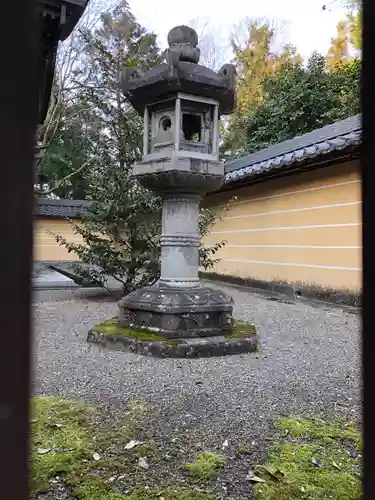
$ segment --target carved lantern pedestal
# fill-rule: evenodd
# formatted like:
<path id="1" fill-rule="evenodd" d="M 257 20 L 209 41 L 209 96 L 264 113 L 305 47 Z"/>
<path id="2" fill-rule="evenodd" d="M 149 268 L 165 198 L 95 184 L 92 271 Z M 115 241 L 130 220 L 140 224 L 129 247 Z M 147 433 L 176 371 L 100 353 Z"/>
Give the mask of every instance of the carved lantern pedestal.
<path id="1" fill-rule="evenodd" d="M 202 196 L 221 187 L 224 177 L 224 165 L 219 159 L 219 126 L 220 114 L 230 114 L 235 108 L 235 67 L 226 64 L 218 73 L 198 64 L 200 54 L 196 32 L 189 27 L 180 26 L 171 30 L 168 36 L 167 62 L 144 74 L 134 68 L 124 68 L 122 78 L 122 89 L 131 104 L 144 118 L 143 156 L 141 161 L 133 166 L 133 175 L 142 185 L 163 198 L 161 250 L 161 279 L 153 286 L 134 291 L 119 301 L 119 322 L 123 326 L 157 332 L 165 338 L 206 337 L 231 333 L 232 327 L 233 299 L 220 291 L 201 285 L 198 275 L 199 263 L 199 207 Z"/>

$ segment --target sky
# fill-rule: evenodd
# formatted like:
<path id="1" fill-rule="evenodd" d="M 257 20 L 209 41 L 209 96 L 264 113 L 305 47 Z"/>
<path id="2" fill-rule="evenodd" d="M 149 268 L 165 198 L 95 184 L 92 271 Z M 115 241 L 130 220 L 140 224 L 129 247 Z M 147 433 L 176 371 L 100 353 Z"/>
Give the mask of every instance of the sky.
<path id="1" fill-rule="evenodd" d="M 297 46 L 298 50 L 305 60 L 315 50 L 325 54 L 330 44 L 330 40 L 335 34 L 337 22 L 344 18 L 344 10 L 330 0 L 231 0 L 227 1 L 213 0 L 189 0 L 185 1 L 167 0 L 129 0 L 129 5 L 138 22 L 158 35 L 159 44 L 164 48 L 166 44 L 167 33 L 173 27 L 180 24 L 189 24 L 193 20 L 199 18 L 203 26 L 208 22 L 209 28 L 220 35 L 222 39 L 229 40 L 229 36 L 234 27 L 247 17 L 264 18 L 274 19 L 282 28 L 282 35 L 284 40 Z M 328 4 L 327 10 L 322 10 L 323 3 Z"/>

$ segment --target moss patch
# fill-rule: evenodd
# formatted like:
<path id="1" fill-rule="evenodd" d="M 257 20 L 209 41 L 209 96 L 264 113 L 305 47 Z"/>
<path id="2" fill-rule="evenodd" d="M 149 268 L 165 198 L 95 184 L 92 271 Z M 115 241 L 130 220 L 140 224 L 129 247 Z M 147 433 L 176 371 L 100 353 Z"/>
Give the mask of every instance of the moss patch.
<path id="1" fill-rule="evenodd" d="M 97 409 L 79 402 L 50 397 L 36 397 L 31 402 L 31 452 L 30 487 L 33 495 L 51 490 L 57 478 L 71 488 L 73 495 L 80 500 L 159 500 L 161 496 L 166 500 L 214 500 L 215 497 L 206 491 L 199 491 L 193 486 L 180 488 L 165 482 L 161 485 L 158 478 L 152 480 L 152 467 L 145 473 L 138 465 L 139 458 L 144 457 L 152 465 L 157 452 L 154 442 L 146 436 L 142 436 L 141 432 L 145 430 L 145 418 L 148 414 L 147 407 L 140 403 L 131 405 L 126 413 L 128 418 L 124 426 L 104 430 L 96 423 L 103 418 Z M 141 436 L 142 444 L 127 450 L 124 445 Z"/>
<path id="2" fill-rule="evenodd" d="M 123 336 L 128 337 L 142 341 L 149 342 L 156 341 L 161 342 L 165 342 L 172 345 L 181 343 L 181 340 L 177 339 L 168 339 L 158 334 L 144 330 L 137 330 L 123 327 L 118 324 L 118 319 L 114 317 L 103 322 L 92 328 L 92 331 L 106 335 L 110 335 L 119 337 Z M 250 338 L 256 334 L 256 328 L 253 324 L 235 321 L 232 334 L 225 335 L 225 339 Z"/>
<path id="3" fill-rule="evenodd" d="M 176 339 L 168 339 L 156 333 L 151 332 L 144 330 L 137 330 L 123 327 L 118 324 L 118 320 L 116 317 L 105 321 L 96 326 L 91 331 L 96 332 L 106 335 L 120 336 L 124 336 L 136 339 L 142 341 L 155 341 L 171 343 L 176 343 Z"/>
<path id="4" fill-rule="evenodd" d="M 198 488 L 194 489 L 178 488 L 172 488 L 167 491 L 160 489 L 153 490 L 147 489 L 139 489 L 129 496 L 121 497 L 122 500 L 160 500 L 161 497 L 165 500 L 215 500 L 215 496 L 208 492 L 200 492 Z"/>
<path id="5" fill-rule="evenodd" d="M 211 452 L 204 452 L 200 453 L 192 463 L 186 465 L 187 469 L 193 474 L 202 479 L 209 479 L 214 476 L 217 471 L 225 465 L 226 459 L 224 456 Z"/>
<path id="6" fill-rule="evenodd" d="M 226 339 L 247 338 L 250 338 L 256 334 L 256 329 L 255 325 L 238 321 L 234 322 L 233 332 L 230 334 L 225 336 Z"/>
<path id="7" fill-rule="evenodd" d="M 259 484 L 254 487 L 254 500 L 288 500 L 329 498 L 333 500 L 358 500 L 362 498 L 361 481 L 361 440 L 360 433 L 354 425 L 343 422 L 327 422 L 317 419 L 312 420 L 291 417 L 282 419 L 276 424 L 280 434 L 275 438 L 278 442 L 271 449 L 268 463 L 264 466 L 255 467 L 256 474 L 267 482 Z"/>

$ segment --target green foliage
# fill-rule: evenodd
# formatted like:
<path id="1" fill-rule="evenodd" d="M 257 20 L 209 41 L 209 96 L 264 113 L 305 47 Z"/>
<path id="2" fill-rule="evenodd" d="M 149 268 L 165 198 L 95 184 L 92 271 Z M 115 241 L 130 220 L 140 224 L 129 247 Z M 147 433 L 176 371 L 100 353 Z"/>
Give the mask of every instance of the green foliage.
<path id="1" fill-rule="evenodd" d="M 276 438 L 280 443 L 273 445 L 267 464 L 263 466 L 255 467 L 255 472 L 266 482 L 255 486 L 254 493 L 254 500 L 289 500 L 321 498 L 330 498 L 334 500 L 358 500 L 362 497 L 360 476 L 361 472 L 360 450 L 361 446 L 360 434 L 354 425 L 343 422 L 327 422 L 317 419 L 313 420 L 291 417 L 280 419 L 277 426 L 281 434 Z"/>
<path id="2" fill-rule="evenodd" d="M 307 66 L 303 66 L 301 57 L 297 54 L 295 48 L 287 44 L 275 49 L 278 31 L 267 22 L 249 22 L 247 37 L 244 43 L 232 41 L 234 60 L 238 71 L 237 86 L 238 107 L 229 118 L 228 125 L 222 134 L 223 140 L 220 151 L 225 159 L 236 158 L 279 142 L 313 130 L 317 128 L 360 112 L 360 60 L 351 56 L 351 48 L 360 49 L 361 44 L 362 18 L 362 8 L 360 0 L 350 0 L 344 4 L 348 10 L 346 19 L 338 23 L 336 36 L 332 38 L 331 45 L 326 58 L 316 53 L 312 54 Z"/>
<path id="3" fill-rule="evenodd" d="M 193 474 L 202 479 L 209 479 L 214 476 L 217 471 L 224 466 L 226 462 L 226 458 L 222 455 L 217 454 L 212 452 L 204 452 L 199 454 L 193 462 L 187 465 L 187 469 Z"/>
<path id="4" fill-rule="evenodd" d="M 63 111 L 57 125 L 55 133 L 40 163 L 40 173 L 46 177 L 49 185 L 54 186 L 54 194 L 61 198 L 86 200 L 89 189 L 88 170 L 94 164 L 95 142 L 98 137 L 98 131 L 99 124 L 89 115 L 88 104 L 78 100 L 73 104 L 64 106 Z"/>
<path id="5" fill-rule="evenodd" d="M 83 265 L 76 265 L 76 270 L 81 277 L 104 287 L 109 276 L 122 285 L 122 290 L 125 295 L 137 287 L 153 283 L 157 278 L 160 265 L 159 261 L 160 251 L 159 239 L 160 231 L 160 201 L 134 183 L 130 179 L 128 183 L 122 184 L 124 188 L 120 199 L 116 199 L 113 192 L 113 201 L 101 201 L 93 203 L 88 213 L 79 224 L 72 223 L 74 232 L 82 237 L 83 243 L 70 243 L 60 236 L 56 236 L 57 242 L 76 254 Z"/>
<path id="6" fill-rule="evenodd" d="M 229 125 L 223 136 L 222 151 L 233 151 L 240 152 L 246 140 L 243 125 L 244 118 L 257 106 L 263 101 L 264 97 L 263 79 L 278 73 L 286 64 L 301 62 L 301 58 L 295 47 L 289 44 L 283 45 L 279 50 L 275 50 L 278 32 L 268 21 L 248 20 L 247 25 L 247 32 L 243 42 L 233 37 L 231 41 L 234 54 L 234 61 L 237 71 L 237 107 L 235 111 L 229 118 Z"/>
<path id="7" fill-rule="evenodd" d="M 333 71 L 327 71 L 324 57 L 316 53 L 311 56 L 306 68 L 300 64 L 290 65 L 273 77 L 266 79 L 264 83 L 265 95 L 264 101 L 249 114 L 245 121 L 245 126 L 247 141 L 246 150 L 250 153 L 305 133 L 360 112 L 359 90 L 360 74 L 360 63 L 357 59 L 345 64 L 337 64 Z"/>

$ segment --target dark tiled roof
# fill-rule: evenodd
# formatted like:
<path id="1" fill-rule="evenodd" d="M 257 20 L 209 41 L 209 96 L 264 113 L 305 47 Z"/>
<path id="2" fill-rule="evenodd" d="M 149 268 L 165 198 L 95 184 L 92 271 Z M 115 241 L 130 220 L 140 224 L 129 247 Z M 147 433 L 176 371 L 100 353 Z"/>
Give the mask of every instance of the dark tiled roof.
<path id="1" fill-rule="evenodd" d="M 252 178 L 261 177 L 271 174 L 273 175 L 281 170 L 316 163 L 322 161 L 329 156 L 338 158 L 352 151 L 357 151 L 361 141 L 361 115 L 357 115 L 283 142 L 241 158 L 225 164 L 225 184 Z"/>
<path id="2" fill-rule="evenodd" d="M 87 210 L 91 203 L 90 201 L 78 200 L 73 200 L 61 199 L 57 200 L 45 199 L 37 199 L 35 206 L 35 215 L 40 216 L 59 218 L 80 218 Z"/>

